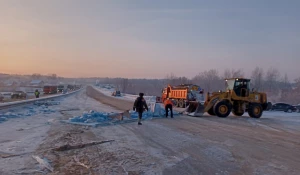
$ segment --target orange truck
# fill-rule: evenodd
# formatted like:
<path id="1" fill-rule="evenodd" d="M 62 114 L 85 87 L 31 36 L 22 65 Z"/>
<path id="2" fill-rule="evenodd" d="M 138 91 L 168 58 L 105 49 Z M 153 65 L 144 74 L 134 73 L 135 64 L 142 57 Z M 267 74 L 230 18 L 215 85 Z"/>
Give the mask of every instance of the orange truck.
<path id="1" fill-rule="evenodd" d="M 204 91 L 200 86 L 192 84 L 181 84 L 177 86 L 171 86 L 169 85 L 162 90 L 162 93 L 161 98 L 159 97 L 156 98 L 156 101 L 159 102 L 165 102 L 163 101 L 167 98 L 170 98 L 173 102 L 175 107 L 185 108 L 189 103 L 189 101 L 204 101 Z"/>

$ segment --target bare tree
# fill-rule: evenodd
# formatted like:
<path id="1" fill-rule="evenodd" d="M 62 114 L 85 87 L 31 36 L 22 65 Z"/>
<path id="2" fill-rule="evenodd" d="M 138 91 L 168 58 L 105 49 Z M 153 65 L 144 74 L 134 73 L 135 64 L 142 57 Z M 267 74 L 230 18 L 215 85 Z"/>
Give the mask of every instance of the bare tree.
<path id="1" fill-rule="evenodd" d="M 191 81 L 186 77 L 179 77 L 178 79 L 178 83 L 181 84 L 189 84 Z"/>
<path id="2" fill-rule="evenodd" d="M 298 87 L 300 90 L 300 77 L 294 80 L 295 81 L 295 85 L 297 89 Z"/>
<path id="3" fill-rule="evenodd" d="M 294 80 L 295 82 L 294 86 L 282 96 L 281 100 L 286 102 L 289 103 L 296 104 L 300 104 L 300 77 Z"/>
<path id="4" fill-rule="evenodd" d="M 244 77 L 244 71 L 241 69 L 236 69 L 238 70 L 233 69 L 229 70 L 231 69 L 227 69 L 224 71 L 224 75 L 223 77 L 224 79 L 229 78 L 231 78 Z"/>
<path id="5" fill-rule="evenodd" d="M 121 84 L 122 90 L 125 94 L 127 92 L 127 88 L 129 84 L 128 79 L 127 78 L 123 78 L 121 81 Z"/>
<path id="6" fill-rule="evenodd" d="M 259 67 L 256 67 L 252 72 L 251 79 L 252 79 L 253 89 L 254 87 L 257 91 L 258 90 L 262 89 L 263 85 L 263 81 L 264 73 L 263 69 Z"/>
<path id="7" fill-rule="evenodd" d="M 206 91 L 209 92 L 213 91 L 220 90 L 220 88 L 224 89 L 223 88 L 221 81 L 222 82 L 220 78 L 217 70 L 215 69 L 210 69 L 212 70 L 202 72 L 197 75 L 193 78 L 193 82 L 201 87 Z"/>
<path id="8" fill-rule="evenodd" d="M 172 73 L 171 74 L 166 76 L 167 83 L 166 81 L 166 83 L 173 86 L 179 83 L 177 83 L 178 81 L 177 82 L 178 79 L 179 78 Z"/>
<path id="9" fill-rule="evenodd" d="M 39 79 L 43 76 L 41 74 L 35 73 L 34 74 L 33 73 L 31 77 L 34 79 Z"/>
<path id="10" fill-rule="evenodd" d="M 104 81 L 105 84 L 110 84 L 111 81 L 110 78 L 106 77 Z"/>
<path id="11" fill-rule="evenodd" d="M 278 90 L 277 83 L 280 76 L 280 73 L 278 69 L 271 67 L 270 67 L 267 72 L 266 75 L 266 79 L 265 77 L 266 83 L 266 87 L 269 92 L 274 93 L 278 92 Z"/>
<path id="12" fill-rule="evenodd" d="M 51 80 L 56 80 L 57 79 L 57 75 L 55 74 L 48 74 L 48 79 Z"/>
<path id="13" fill-rule="evenodd" d="M 287 75 L 285 72 L 285 74 L 282 81 L 283 83 L 283 89 L 287 90 L 290 89 L 290 83 Z"/>
<path id="14" fill-rule="evenodd" d="M 291 96 L 293 92 L 292 93 L 292 88 L 287 75 L 286 72 L 280 83 L 281 87 L 280 85 L 281 93 L 281 101 L 285 101 L 288 102 L 292 100 L 290 99 L 294 97 Z"/>
<path id="15" fill-rule="evenodd" d="M 294 80 L 295 81 L 295 85 L 293 89 L 293 92 L 299 96 L 299 101 L 298 102 L 300 105 L 300 77 Z"/>

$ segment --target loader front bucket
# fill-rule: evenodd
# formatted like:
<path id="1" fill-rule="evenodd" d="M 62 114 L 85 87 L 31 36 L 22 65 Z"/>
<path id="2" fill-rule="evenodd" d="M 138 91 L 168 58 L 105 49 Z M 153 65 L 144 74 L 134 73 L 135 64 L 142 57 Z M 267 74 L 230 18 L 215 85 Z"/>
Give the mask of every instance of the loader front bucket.
<path id="1" fill-rule="evenodd" d="M 204 112 L 204 106 L 199 102 L 189 102 L 189 105 L 187 109 L 186 110 L 186 114 L 190 116 L 203 116 Z"/>

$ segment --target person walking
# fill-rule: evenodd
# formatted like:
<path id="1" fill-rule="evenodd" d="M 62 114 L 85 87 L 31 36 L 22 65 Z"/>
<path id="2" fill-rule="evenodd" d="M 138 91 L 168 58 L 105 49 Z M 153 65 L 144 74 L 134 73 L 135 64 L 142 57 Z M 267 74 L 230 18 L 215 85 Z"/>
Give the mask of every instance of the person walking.
<path id="1" fill-rule="evenodd" d="M 39 97 L 40 91 L 39 93 L 38 89 L 36 89 L 35 94 L 36 98 L 40 98 Z"/>
<path id="2" fill-rule="evenodd" d="M 142 119 L 142 115 L 145 109 L 148 111 L 148 107 L 146 101 L 143 97 L 144 95 L 143 93 L 139 93 L 139 98 L 138 96 L 134 103 L 133 110 L 138 112 L 138 125 L 142 125 L 141 121 Z"/>
<path id="3" fill-rule="evenodd" d="M 168 112 L 169 108 L 170 110 L 171 115 L 170 113 L 171 117 L 172 119 L 173 117 L 173 108 L 172 110 L 173 106 L 173 102 L 168 98 L 164 101 L 164 103 L 166 114 L 166 118 L 168 118 Z"/>

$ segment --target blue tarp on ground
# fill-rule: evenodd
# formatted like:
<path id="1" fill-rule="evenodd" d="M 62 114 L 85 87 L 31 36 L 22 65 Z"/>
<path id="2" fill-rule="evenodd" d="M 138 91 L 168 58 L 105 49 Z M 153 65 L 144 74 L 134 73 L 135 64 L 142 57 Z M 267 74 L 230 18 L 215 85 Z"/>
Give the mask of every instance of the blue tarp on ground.
<path id="1" fill-rule="evenodd" d="M 0 123 L 1 123 L 8 120 L 10 118 L 19 118 L 32 116 L 38 114 L 49 114 L 57 112 L 47 106 L 59 105 L 61 103 L 57 101 L 51 101 L 47 100 L 49 101 L 43 101 L 35 103 L 34 102 L 34 107 L 33 105 L 27 106 L 21 108 L 17 108 L 12 110 L 9 110 L 9 112 L 0 112 Z"/>
<path id="2" fill-rule="evenodd" d="M 131 122 L 135 122 L 138 118 L 138 113 L 134 111 L 130 111 L 122 113 L 107 113 L 103 112 L 89 111 L 90 112 L 85 112 L 81 115 L 79 116 L 75 116 L 64 122 L 75 124 L 86 125 L 93 126 L 97 126 L 102 125 L 100 126 L 112 125 Z M 148 120 L 154 118 L 163 118 L 165 115 L 165 110 L 158 105 L 153 104 L 149 107 L 149 111 L 145 111 L 143 114 L 142 120 Z M 178 113 L 174 111 L 174 116 L 178 115 Z"/>

